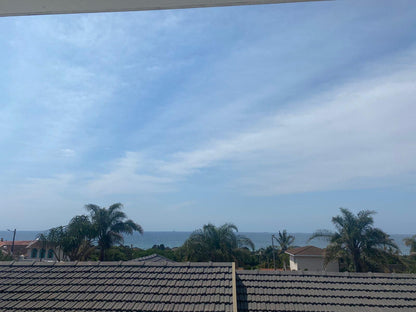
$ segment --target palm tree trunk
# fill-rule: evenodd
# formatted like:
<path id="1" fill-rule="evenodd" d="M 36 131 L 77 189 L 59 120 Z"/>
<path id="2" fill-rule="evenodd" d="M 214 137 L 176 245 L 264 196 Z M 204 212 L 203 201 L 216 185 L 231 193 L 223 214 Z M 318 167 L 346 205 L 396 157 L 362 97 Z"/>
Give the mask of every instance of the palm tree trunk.
<path id="1" fill-rule="evenodd" d="M 105 251 L 103 247 L 101 245 L 100 252 L 100 261 L 104 261 L 105 255 Z"/>
<path id="2" fill-rule="evenodd" d="M 54 249 L 53 247 L 53 254 L 54 254 L 56 259 L 58 260 L 56 261 L 61 261 L 59 254 L 60 253 L 60 249 L 59 247 L 55 247 Z"/>
<path id="3" fill-rule="evenodd" d="M 354 251 L 353 258 L 354 265 L 355 267 L 355 271 L 358 272 L 362 272 L 362 270 L 360 258 L 360 253 L 358 251 Z"/>

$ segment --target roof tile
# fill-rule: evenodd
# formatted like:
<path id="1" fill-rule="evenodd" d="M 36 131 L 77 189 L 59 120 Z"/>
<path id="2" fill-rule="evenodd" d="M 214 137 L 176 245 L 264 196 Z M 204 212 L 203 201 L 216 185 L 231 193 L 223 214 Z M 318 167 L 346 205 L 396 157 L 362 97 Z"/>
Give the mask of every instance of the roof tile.
<path id="1" fill-rule="evenodd" d="M 100 263 L 86 262 L 54 263 L 46 262 L 40 263 L 0 262 L 0 290 L 2 294 L 0 301 L 0 311 L 35 311 L 43 309 L 47 311 L 127 311 L 135 310 L 156 311 L 195 311 L 198 307 L 193 299 L 201 294 L 213 293 L 218 295 L 214 303 L 209 303 L 205 295 L 204 300 L 216 311 L 223 311 L 221 302 L 232 303 L 231 274 L 231 263 L 220 264 L 202 263 L 195 264 L 185 263 L 177 263 L 164 261 L 159 263 L 146 261 L 146 263 L 140 262 L 124 262 Z M 211 274 L 202 274 L 207 269 Z M 223 279 L 227 281 L 226 285 L 222 284 Z"/>
<path id="2" fill-rule="evenodd" d="M 366 274 L 348 273 L 350 274 L 338 273 L 323 274 L 312 272 L 307 272 L 251 271 L 237 271 L 239 311 L 276 311 L 280 310 L 289 312 L 294 311 L 326 311 L 339 312 L 346 311 L 350 312 L 357 311 L 392 311 L 394 307 L 399 311 L 409 308 L 416 310 L 416 275 Z"/>

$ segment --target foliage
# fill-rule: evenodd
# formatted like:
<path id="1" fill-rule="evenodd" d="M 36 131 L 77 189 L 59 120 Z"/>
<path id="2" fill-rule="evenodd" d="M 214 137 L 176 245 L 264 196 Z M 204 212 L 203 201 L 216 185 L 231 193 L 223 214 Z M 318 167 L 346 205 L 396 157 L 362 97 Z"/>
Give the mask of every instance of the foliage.
<path id="1" fill-rule="evenodd" d="M 288 258 L 285 253 L 289 248 L 291 248 L 295 238 L 294 236 L 288 234 L 286 230 L 283 230 L 283 232 L 278 231 L 278 235 L 277 237 L 273 235 L 272 239 L 275 238 L 278 243 L 280 247 L 279 253 L 278 251 L 279 260 L 282 260 L 283 264 L 283 269 L 286 270 L 286 265 L 288 262 Z"/>
<path id="2" fill-rule="evenodd" d="M 326 250 L 326 255 L 325 260 L 326 264 L 334 260 L 343 259 L 347 270 L 359 272 L 372 271 L 384 271 L 388 269 L 389 265 L 389 261 L 393 255 L 398 255 L 398 248 L 391 238 L 386 233 L 379 229 L 372 226 L 374 222 L 372 216 L 376 212 L 365 210 L 360 212 L 356 215 L 344 208 L 340 208 L 341 215 L 332 218 L 332 221 L 336 228 L 336 232 L 332 232 L 325 230 L 316 231 L 309 240 L 319 237 L 323 237 L 329 240 L 329 244 Z"/>
<path id="3" fill-rule="evenodd" d="M 8 254 L 4 254 L 0 249 L 0 261 L 9 261 L 13 260 L 13 257 L 10 255 Z"/>
<path id="4" fill-rule="evenodd" d="M 87 260 L 88 258 L 94 250 L 92 243 L 93 234 L 92 225 L 87 216 L 82 215 L 73 217 L 67 226 L 61 226 L 50 229 L 46 234 L 39 234 L 38 236 L 39 240 L 43 245 L 52 247 L 55 256 L 58 261 L 64 260 L 60 258 L 60 251 L 62 251 L 65 258 L 67 258 L 72 261 L 80 261 Z"/>
<path id="5" fill-rule="evenodd" d="M 416 235 L 414 235 L 408 238 L 403 239 L 404 242 L 406 246 L 410 247 L 410 252 L 413 253 L 411 252 L 416 252 Z"/>
<path id="6" fill-rule="evenodd" d="M 119 246 L 114 246 L 109 248 L 106 253 L 106 260 L 109 261 L 126 261 L 134 259 L 133 252 L 134 254 L 134 249 L 128 246 L 125 246 L 121 245 Z"/>
<path id="7" fill-rule="evenodd" d="M 38 238 L 40 242 L 44 247 L 49 246 L 53 249 L 53 254 L 54 252 L 55 257 L 58 261 L 62 260 L 60 256 L 60 252 L 59 251 L 63 249 L 62 247 L 64 243 L 65 229 L 63 226 L 57 226 L 59 227 L 51 228 L 46 234 L 42 233 L 38 234 L 37 238 Z"/>
<path id="8" fill-rule="evenodd" d="M 273 268 L 274 265 L 273 260 L 273 256 L 274 250 L 272 246 L 269 246 L 265 248 L 261 248 L 256 251 L 256 255 L 258 259 L 258 267 L 261 268 L 266 268 L 268 269 Z M 280 259 L 276 258 L 276 264 L 278 268 L 280 265 Z"/>
<path id="9" fill-rule="evenodd" d="M 164 250 L 170 247 L 165 247 L 164 244 L 161 244 L 159 245 L 156 244 L 152 246 L 152 249 L 155 249 Z"/>
<path id="10" fill-rule="evenodd" d="M 241 252 L 237 252 L 238 248 L 249 247 L 254 251 L 254 245 L 251 240 L 241 235 L 237 235 L 238 229 L 234 224 L 227 223 L 219 227 L 217 227 L 212 224 L 204 225 L 202 229 L 194 231 L 180 249 L 179 254 L 186 261 L 238 261 L 238 255 L 242 256 Z"/>
<path id="11" fill-rule="evenodd" d="M 93 260 L 126 261 L 154 254 L 158 254 L 174 261 L 235 261 L 238 267 L 242 267 L 246 269 L 263 268 L 269 269 L 273 268 L 273 247 L 269 246 L 255 251 L 253 243 L 247 238 L 237 234 L 238 230 L 235 225 L 228 223 L 218 227 L 211 224 L 204 225 L 201 229 L 194 231 L 182 247 L 172 249 L 162 244 L 156 245 L 146 250 L 121 245 L 124 233 L 130 234 L 134 231 L 143 232 L 141 226 L 128 219 L 122 211 L 122 204 L 114 204 L 108 208 L 104 208 L 94 205 L 86 205 L 90 215 L 81 215 L 73 217 L 68 225 L 52 228 L 45 234 L 39 234 L 40 242 L 53 248 L 57 260 Z M 332 219 L 337 232 L 321 231 L 315 232 L 311 238 L 320 237 L 327 238 L 330 243 L 327 248 L 326 257 L 326 263 L 332 260 L 339 259 L 344 268 L 351 271 L 398 272 L 416 273 L 416 256 L 400 256 L 397 247 L 386 233 L 373 227 L 373 211 L 362 211 L 355 215 L 346 209 L 341 208 L 341 215 Z M 284 268 L 289 258 L 284 252 L 291 247 L 295 239 L 284 230 L 275 237 L 279 245 L 279 251 L 276 258 L 276 268 Z M 416 235 L 405 240 L 406 244 L 414 251 Z M 9 260 L 8 256 L 0 254 L 0 260 Z M 64 254 L 64 258 L 60 259 L 60 250 Z"/>
<path id="12" fill-rule="evenodd" d="M 416 273 L 416 256 L 414 255 L 410 255 L 406 256 L 400 257 L 405 266 L 405 270 L 402 272 L 411 273 Z"/>
<path id="13" fill-rule="evenodd" d="M 87 260 L 88 257 L 93 253 L 95 248 L 92 243 L 92 240 L 94 236 L 94 233 L 92 229 L 92 224 L 88 217 L 84 215 L 80 215 L 74 217 L 70 222 L 67 227 L 67 238 L 66 245 L 64 250 L 67 255 L 72 259 L 82 261 Z"/>
<path id="14" fill-rule="evenodd" d="M 131 234 L 135 231 L 143 234 L 143 230 L 141 226 L 130 219 L 128 219 L 125 213 L 120 210 L 124 207 L 121 203 L 116 203 L 107 208 L 91 204 L 86 205 L 85 207 L 90 213 L 93 237 L 96 239 L 98 247 L 100 251 L 100 260 L 103 261 L 107 250 L 116 244 L 122 244 L 124 241 L 122 233 Z"/>
<path id="15" fill-rule="evenodd" d="M 277 242 L 279 243 L 280 249 L 280 253 L 284 253 L 286 251 L 290 248 L 291 248 L 293 243 L 295 239 L 295 237 L 291 235 L 288 235 L 287 231 L 285 230 L 283 230 L 283 232 L 278 231 L 278 237 L 276 237 Z"/>
<path id="16" fill-rule="evenodd" d="M 108 209 L 91 204 L 86 205 L 86 209 L 90 212 L 90 216 L 84 215 L 74 216 L 67 226 L 61 226 L 50 229 L 46 234 L 39 234 L 38 237 L 41 243 L 45 246 L 49 246 L 53 248 L 56 259 L 60 260 L 60 252 L 61 250 L 65 258 L 73 261 L 77 260 L 79 261 L 97 258 L 93 241 L 97 243 L 99 250 L 99 258 L 102 262 L 105 259 L 106 251 L 114 245 L 123 243 L 123 233 L 132 234 L 134 230 L 143 233 L 142 227 L 126 217 L 125 213 L 121 211 L 123 205 L 119 203 L 111 205 Z M 112 250 L 111 258 L 128 258 L 128 256 L 117 254 L 116 250 Z"/>
<path id="17" fill-rule="evenodd" d="M 257 258 L 254 251 L 247 249 L 249 248 L 243 247 L 245 248 L 238 248 L 234 250 L 234 260 L 239 268 L 250 269 L 252 269 L 257 268 L 258 264 Z"/>

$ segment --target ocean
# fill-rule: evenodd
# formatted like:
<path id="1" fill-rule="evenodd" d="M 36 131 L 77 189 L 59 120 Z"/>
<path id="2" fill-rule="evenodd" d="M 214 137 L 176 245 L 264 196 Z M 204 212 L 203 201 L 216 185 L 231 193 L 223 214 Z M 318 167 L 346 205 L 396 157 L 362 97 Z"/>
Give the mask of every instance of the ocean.
<path id="1" fill-rule="evenodd" d="M 192 232 L 160 231 L 148 231 L 141 235 L 137 233 L 125 236 L 124 244 L 144 249 L 150 248 L 154 245 L 164 244 L 167 247 L 178 247 L 182 245 Z M 263 232 L 239 232 L 238 234 L 244 235 L 252 240 L 256 249 L 269 246 L 271 245 L 271 235 L 277 233 Z M 298 246 L 313 245 L 324 249 L 328 243 L 324 240 L 318 239 L 308 242 L 311 233 L 291 233 L 295 238 L 294 246 Z M 394 240 L 403 254 L 409 254 L 410 250 L 403 242 L 403 239 L 412 235 L 398 234 L 392 234 L 391 236 Z M 35 239 L 38 233 L 43 231 L 16 231 L 16 240 L 31 240 Z M 0 237 L 6 240 L 12 240 L 13 236 L 13 232 L 4 231 L 0 231 Z"/>

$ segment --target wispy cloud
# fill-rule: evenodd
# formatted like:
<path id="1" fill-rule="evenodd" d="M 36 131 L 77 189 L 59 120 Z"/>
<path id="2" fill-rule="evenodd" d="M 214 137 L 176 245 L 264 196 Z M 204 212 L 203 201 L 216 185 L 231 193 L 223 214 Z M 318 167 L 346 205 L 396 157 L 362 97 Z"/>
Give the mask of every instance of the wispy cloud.
<path id="1" fill-rule="evenodd" d="M 415 109 L 416 51 L 414 47 L 415 6 L 405 0 L 406 8 L 388 0 L 377 6 L 371 3 L 354 6 L 341 2 L 288 5 L 125 13 L 29 17 L 1 19 L 0 62 L 0 148 L 1 194 L 8 209 L 6 219 L 19 222 L 19 216 L 31 214 L 31 207 L 48 216 L 54 211 L 61 211 L 56 218 L 48 217 L 48 226 L 65 222 L 89 202 L 105 205 L 120 201 L 135 207 L 156 207 L 167 214 L 167 222 L 190 226 L 208 219 L 214 222 L 229 221 L 240 212 L 236 206 L 245 206 L 245 211 L 239 220 L 252 220 L 253 208 L 263 204 L 273 207 L 283 198 L 298 198 L 310 192 L 410 185 L 415 173 Z M 155 225 L 159 211 L 142 210 L 136 213 Z M 37 225 L 46 224 L 45 217 L 38 216 Z M 187 215 L 179 220 L 174 218 L 179 214 Z M 275 196 L 282 194 L 297 194 L 293 196 Z"/>
<path id="2" fill-rule="evenodd" d="M 110 170 L 104 174 L 98 174 L 93 180 L 88 183 L 88 191 L 95 196 L 118 194 L 158 193 L 172 190 L 172 184 L 174 181 L 170 177 L 162 176 L 158 176 L 147 172 L 153 171 L 148 167 L 152 162 L 145 158 L 139 153 L 127 152 L 125 156 L 115 161 Z"/>
<path id="3" fill-rule="evenodd" d="M 63 149 L 61 149 L 60 152 L 62 156 L 67 157 L 72 157 L 76 155 L 74 154 L 76 154 L 74 150 L 67 148 Z"/>
<path id="4" fill-rule="evenodd" d="M 416 130 L 416 125 L 412 117 L 416 114 L 412 99 L 416 97 L 415 49 L 406 56 L 399 56 L 393 63 L 407 64 L 398 68 L 392 68 L 386 73 L 373 75 L 379 71 L 377 67 L 372 69 L 373 74 L 361 73 L 355 80 L 318 95 L 302 103 L 296 103 L 296 109 L 288 111 L 278 111 L 273 115 L 252 121 L 255 125 L 234 136 L 214 139 L 189 151 L 176 151 L 169 157 L 151 162 L 152 172 L 161 178 L 165 182 L 173 182 L 190 176 L 205 168 L 213 168 L 224 162 L 230 163 L 230 170 L 237 179 L 231 183 L 249 193 L 268 195 L 317 191 L 335 189 L 377 187 L 382 179 L 400 175 L 416 169 L 413 159 L 416 155 L 416 143 L 413 134 Z M 116 170 L 120 173 L 134 172 L 138 169 L 135 165 L 131 170 Z M 150 164 L 147 158 L 140 160 L 146 164 Z"/>

